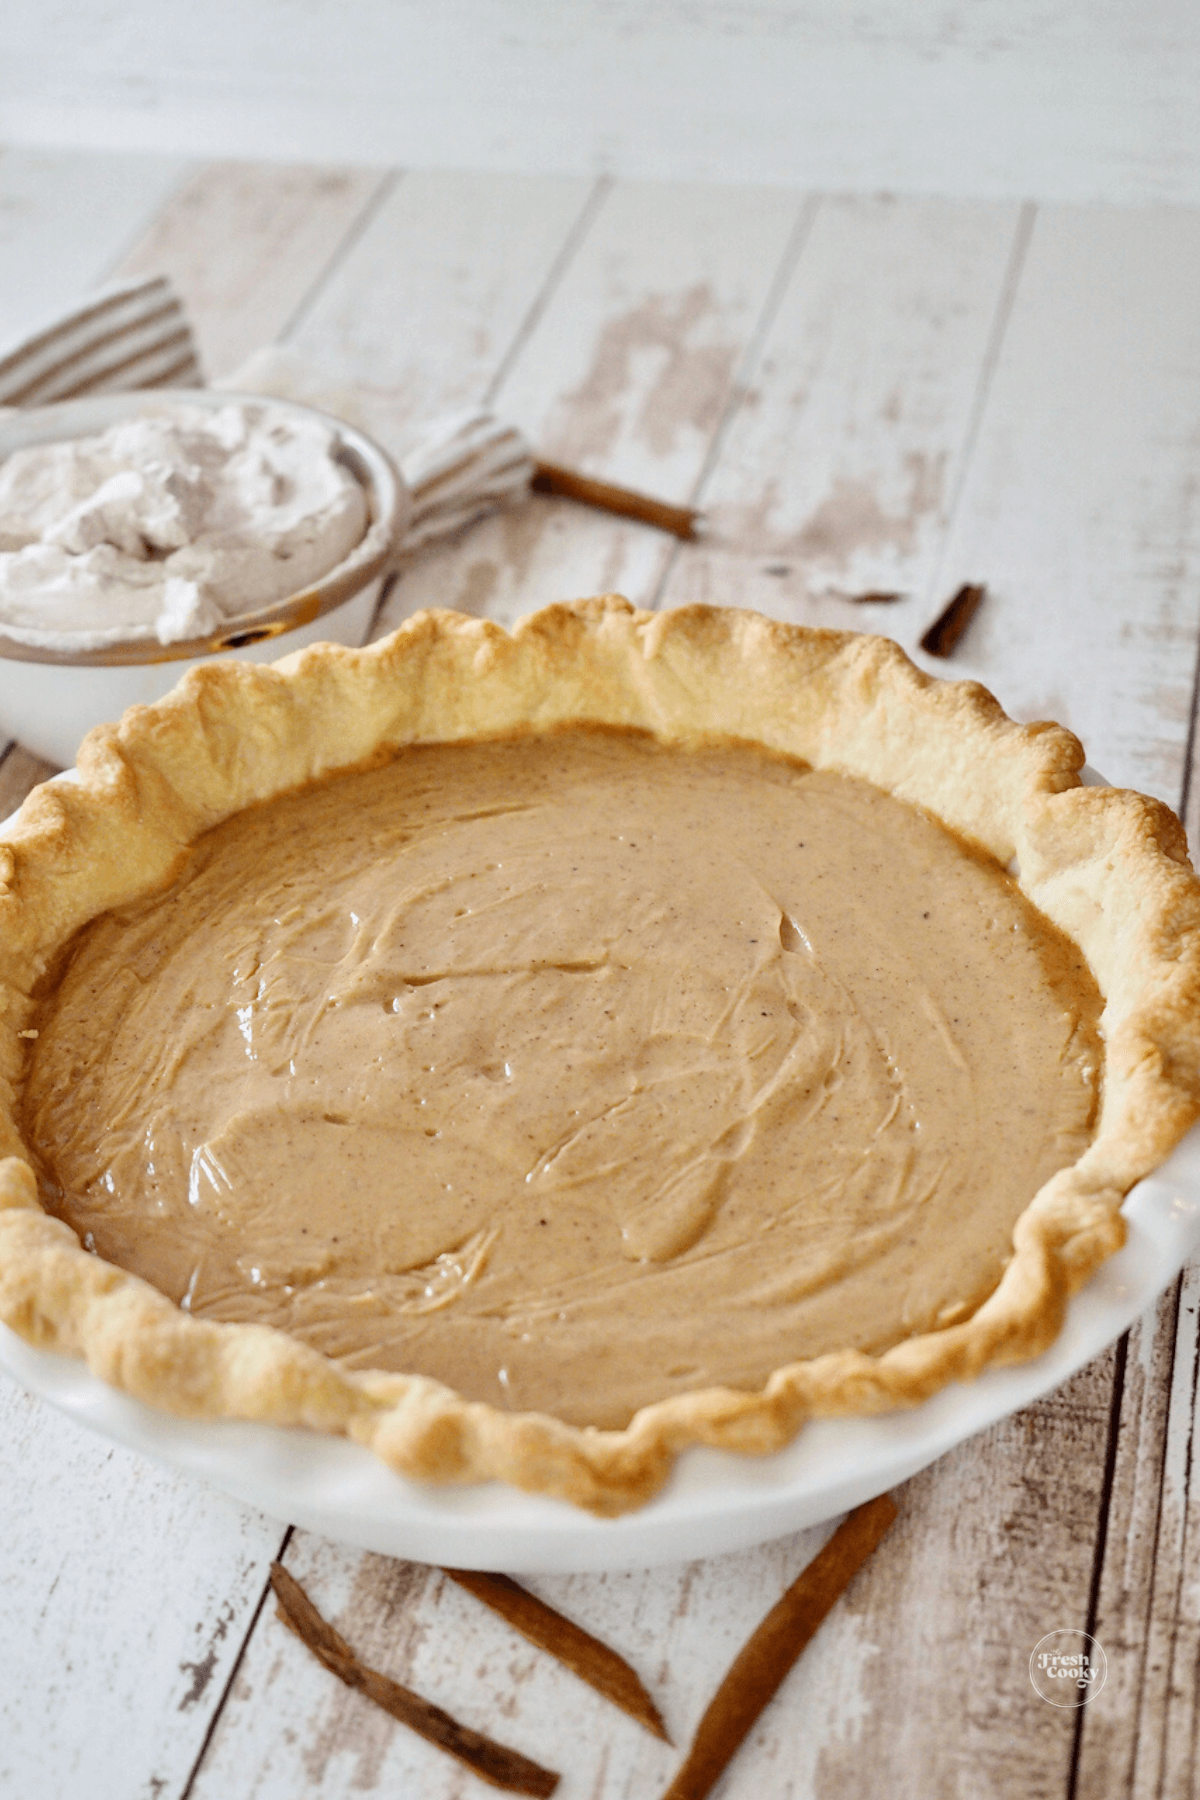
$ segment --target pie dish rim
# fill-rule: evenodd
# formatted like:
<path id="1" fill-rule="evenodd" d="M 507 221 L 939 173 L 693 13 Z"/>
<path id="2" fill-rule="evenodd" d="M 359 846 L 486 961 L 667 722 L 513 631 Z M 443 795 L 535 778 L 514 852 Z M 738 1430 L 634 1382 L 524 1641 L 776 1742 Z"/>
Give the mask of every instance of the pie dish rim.
<path id="1" fill-rule="evenodd" d="M 35 790 L 0 846 L 0 974 L 6 989 L 6 1077 L 18 1080 L 28 991 L 48 956 L 87 918 L 164 882 L 187 840 L 234 810 L 404 744 L 584 722 L 647 726 L 671 742 L 743 737 L 861 777 L 924 806 L 1004 864 L 1019 850 L 1021 886 L 1109 972 L 1109 1067 L 1101 1129 L 1083 1159 L 1050 1181 L 1017 1221 L 1014 1255 L 997 1291 L 963 1324 L 906 1340 L 877 1359 L 846 1351 L 778 1370 L 759 1394 L 714 1388 L 645 1407 L 624 1432 L 581 1430 L 539 1415 L 504 1414 L 422 1377 L 349 1375 L 278 1330 L 193 1320 L 145 1283 L 89 1256 L 66 1226 L 42 1213 L 10 1110 L 0 1125 L 0 1318 L 36 1345 L 81 1353 L 111 1383 L 176 1414 L 313 1426 L 356 1438 L 405 1475 L 436 1481 L 500 1480 L 610 1515 L 639 1506 L 665 1482 L 675 1455 L 691 1443 L 764 1455 L 790 1440 L 808 1418 L 909 1406 L 991 1364 L 1035 1358 L 1056 1336 L 1068 1298 L 1122 1241 L 1121 1196 L 1161 1161 L 1200 1112 L 1200 886 L 1187 868 L 1180 826 L 1161 803 L 1117 790 L 1083 788 L 1079 743 L 1060 727 L 1014 725 L 982 687 L 924 677 L 889 641 L 785 626 L 749 613 L 697 607 L 647 615 L 614 596 L 547 608 L 505 631 L 449 612 L 419 614 L 386 640 L 359 653 L 321 644 L 269 668 L 233 663 L 195 671 L 165 700 L 90 735 L 71 791 Z M 984 757 L 987 782 L 948 784 L 942 759 Z M 1152 978 L 1127 996 L 1133 948 L 1154 950 Z M 1095 895 L 1133 904 L 1119 930 Z"/>
<path id="2" fill-rule="evenodd" d="M 1065 1330 L 1035 1362 L 987 1371 L 971 1385 L 952 1384 L 912 1410 L 865 1417 L 815 1421 L 774 1456 L 750 1458 L 693 1448 L 681 1454 L 666 1486 L 639 1509 L 607 1518 L 489 1482 L 475 1487 L 430 1487 L 402 1479 L 358 1445 L 325 1435 L 267 1425 L 171 1419 L 105 1384 L 76 1359 L 33 1349 L 0 1326 L 0 1368 L 72 1420 L 171 1469 L 205 1480 L 246 1505 L 312 1531 L 381 1554 L 432 1564 L 534 1574 L 645 1568 L 740 1550 L 821 1523 L 911 1477 L 968 1438 L 1038 1400 L 1107 1348 L 1132 1324 L 1200 1247 L 1200 1131 L 1197 1125 L 1162 1168 L 1133 1190 L 1126 1203 L 1134 1216 L 1128 1242 L 1069 1303 Z"/>

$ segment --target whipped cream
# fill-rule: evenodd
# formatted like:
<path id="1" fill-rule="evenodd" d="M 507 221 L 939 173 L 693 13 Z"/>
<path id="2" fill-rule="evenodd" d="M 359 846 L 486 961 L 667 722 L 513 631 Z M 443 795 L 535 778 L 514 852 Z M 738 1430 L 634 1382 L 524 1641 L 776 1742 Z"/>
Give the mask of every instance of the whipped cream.
<path id="1" fill-rule="evenodd" d="M 184 405 L 121 421 L 101 435 L 28 447 L 0 463 L 0 630 L 13 639 L 46 648 L 88 649 L 139 636 L 166 644 L 199 636 L 305 588 L 341 563 L 368 531 L 368 511 L 363 488 L 337 457 L 339 438 L 330 427 L 268 403 L 231 402 L 217 409 Z"/>

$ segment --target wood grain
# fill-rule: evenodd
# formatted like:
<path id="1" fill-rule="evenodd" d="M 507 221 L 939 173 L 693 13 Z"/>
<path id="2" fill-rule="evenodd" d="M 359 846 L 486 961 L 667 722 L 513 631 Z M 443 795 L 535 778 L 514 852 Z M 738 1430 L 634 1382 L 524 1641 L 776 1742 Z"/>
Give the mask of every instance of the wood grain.
<path id="1" fill-rule="evenodd" d="M 954 671 L 984 680 L 1018 718 L 1055 718 L 1080 734 L 1092 764 L 1112 781 L 1179 802 L 1191 706 L 1200 593 L 1200 520 L 1193 467 L 1196 419 L 1200 412 L 1200 315 L 1192 301 L 1200 281 L 1200 213 L 1052 208 L 1038 214 L 968 476 L 954 517 L 930 612 L 963 581 L 985 581 L 989 599 L 953 659 Z"/>
<path id="2" fill-rule="evenodd" d="M 558 1800 L 637 1800 L 664 1790 L 679 1757 L 537 1650 L 514 1640 L 509 1630 L 438 1572 L 355 1552 L 298 1531 L 284 1560 L 362 1657 L 474 1725 L 515 1742 L 538 1761 L 563 1771 Z M 419 1794 L 422 1800 L 457 1800 L 464 1789 L 438 1756 L 353 1696 L 337 1692 L 270 1617 L 261 1617 L 193 1788 L 194 1800 L 215 1800 L 239 1789 L 261 1800 L 367 1792 Z M 761 1618 L 830 1534 L 818 1529 L 742 1554 L 664 1569 L 603 1576 L 523 1577 L 523 1585 L 559 1610 L 586 1621 L 650 1678 L 676 1742 L 686 1742 L 720 1676 Z M 742 1752 L 750 1772 L 778 1760 L 778 1738 L 764 1721 Z M 290 1721 L 290 1732 L 264 1731 L 263 1716 Z M 784 1795 L 778 1773 L 767 1794 Z"/>
<path id="3" fill-rule="evenodd" d="M 627 1661 L 593 1635 L 504 1574 L 448 1568 L 442 1572 L 505 1620 L 515 1630 L 552 1656 L 607 1699 L 664 1741 L 671 1742 L 659 1712 L 643 1683 Z"/>
<path id="4" fill-rule="evenodd" d="M 821 1551 L 783 1594 L 742 1647 L 707 1708 L 683 1763 L 674 1775 L 665 1800 L 706 1800 L 794 1665 L 863 1564 L 895 1521 L 898 1511 L 890 1495 L 883 1494 L 848 1513 Z"/>
<path id="5" fill-rule="evenodd" d="M 591 191 L 591 184 L 575 180 L 426 173 L 407 174 L 399 180 L 291 332 L 288 342 L 320 371 L 369 390 L 376 405 L 387 403 L 394 430 L 411 429 L 457 407 L 479 403 L 555 269 L 556 261 Z"/>
<path id="6" fill-rule="evenodd" d="M 795 195 L 618 183 L 598 207 L 586 233 L 492 394 L 496 411 L 521 427 L 540 455 L 670 502 L 686 503 L 712 451 L 744 357 L 806 209 Z M 384 616 L 390 625 L 425 605 L 449 605 L 505 621 L 553 599 L 614 590 L 649 604 L 670 556 L 669 542 L 651 528 L 598 515 L 567 502 L 534 498 L 529 505 L 481 523 L 464 539 L 420 560 L 399 582 Z"/>
<path id="7" fill-rule="evenodd" d="M 58 772 L 56 766 L 45 762 L 16 744 L 10 744 L 0 755 L 0 819 L 5 819 L 19 807 L 33 787 L 48 779 Z"/>
<path id="8" fill-rule="evenodd" d="M 678 553 L 662 595 L 664 605 L 693 600 L 752 607 L 778 617 L 906 637 L 933 580 L 954 495 L 962 478 L 977 396 L 1020 220 L 1017 207 L 929 201 L 850 199 L 824 200 L 710 476 L 698 497 L 708 524 L 703 541 Z M 907 598 L 876 621 L 838 597 L 870 591 L 901 592 Z"/>
<path id="9" fill-rule="evenodd" d="M 0 1384 L 0 1478 L 2 1482 L 4 1630 L 0 1637 L 0 1794 L 48 1800 L 130 1800 L 130 1795 L 181 1795 L 261 1594 L 263 1570 L 280 1545 L 283 1528 L 182 1475 L 171 1474 L 71 1423 L 6 1381 Z"/>
<path id="10" fill-rule="evenodd" d="M 388 184 L 384 173 L 357 169 L 222 162 L 205 166 L 180 185 L 146 231 L 120 262 L 122 276 L 168 274 L 192 320 L 208 380 L 227 375 L 255 350 L 279 339 L 343 250 L 347 240 Z"/>
<path id="11" fill-rule="evenodd" d="M 493 1786 L 546 1799 L 558 1786 L 558 1774 L 462 1724 L 443 1709 L 358 1659 L 345 1639 L 321 1615 L 299 1583 L 278 1560 L 270 1567 L 271 1584 L 278 1602 L 277 1615 L 331 1673 L 429 1743 L 457 1759 Z"/>
<path id="12" fill-rule="evenodd" d="M 1079 1718 L 1078 1792 L 1089 1797 L 1191 1795 L 1194 1666 L 1187 1668 L 1196 1615 L 1186 1597 L 1189 1561 L 1195 1561 L 1195 1498 L 1188 1504 L 1191 1423 L 1195 1412 L 1196 1274 L 1193 1270 L 1184 1281 L 1192 1314 L 1182 1311 L 1179 1282 L 1133 1330 L 1121 1361 L 1112 1474 L 1092 1631 L 1105 1651 L 1109 1670 L 1104 1690 Z M 1165 1781 L 1169 1739 L 1182 1733 L 1189 1761 L 1174 1769 L 1171 1783 Z M 1185 1667 L 1178 1688 L 1173 1664 L 1178 1653 Z"/>
<path id="13" fill-rule="evenodd" d="M 872 1727 L 849 1739 L 838 1717 L 816 1718 L 812 1794 L 826 1800 L 849 1791 L 884 1792 L 904 1800 L 996 1794 L 1055 1800 L 1066 1795 L 1073 1749 L 1074 1718 L 1040 1701 L 1028 1680 L 1028 1659 L 1039 1639 L 1052 1629 L 1085 1624 L 1108 1422 L 1111 1372 L 1109 1359 L 1102 1359 L 1046 1400 L 961 1446 L 905 1486 L 897 1495 L 903 1517 L 850 1595 L 867 1635 L 884 1652 L 869 1665 L 858 1715 Z"/>

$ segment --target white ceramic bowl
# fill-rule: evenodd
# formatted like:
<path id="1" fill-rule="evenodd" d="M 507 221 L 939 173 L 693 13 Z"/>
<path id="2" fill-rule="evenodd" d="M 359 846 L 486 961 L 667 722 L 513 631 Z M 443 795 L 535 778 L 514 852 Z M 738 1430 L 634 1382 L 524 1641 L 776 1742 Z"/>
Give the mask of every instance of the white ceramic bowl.
<path id="1" fill-rule="evenodd" d="M 257 612 L 227 622 L 205 638 L 166 645 L 135 639 L 97 651 L 71 653 L 33 649 L 0 635 L 0 727 L 39 757 L 61 766 L 71 765 L 84 734 L 98 723 L 118 718 L 130 704 L 158 700 L 191 668 L 220 655 L 265 662 L 320 640 L 360 646 L 369 630 L 386 573 L 403 530 L 408 497 L 386 454 L 370 439 L 347 424 L 290 401 L 270 399 L 273 409 L 322 419 L 339 435 L 343 459 L 364 488 L 369 512 L 368 533 L 352 553 L 318 582 Z M 199 389 L 106 394 L 0 415 L 0 460 L 22 447 L 94 434 L 129 416 L 159 413 L 185 404 L 215 409 L 233 402 L 265 404 L 263 396 Z"/>

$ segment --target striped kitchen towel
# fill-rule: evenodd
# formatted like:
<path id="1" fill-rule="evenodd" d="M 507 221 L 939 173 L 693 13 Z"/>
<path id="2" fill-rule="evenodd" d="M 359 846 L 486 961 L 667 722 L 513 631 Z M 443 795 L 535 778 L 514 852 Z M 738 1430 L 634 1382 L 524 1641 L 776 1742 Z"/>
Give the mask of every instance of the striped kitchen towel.
<path id="1" fill-rule="evenodd" d="M 99 393 L 169 386 L 201 386 L 204 380 L 189 320 L 167 276 L 157 276 L 123 284 L 84 302 L 0 354 L 0 406 L 28 407 Z"/>

